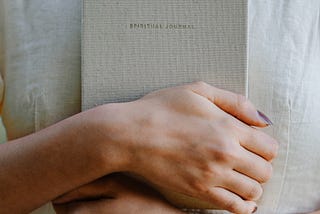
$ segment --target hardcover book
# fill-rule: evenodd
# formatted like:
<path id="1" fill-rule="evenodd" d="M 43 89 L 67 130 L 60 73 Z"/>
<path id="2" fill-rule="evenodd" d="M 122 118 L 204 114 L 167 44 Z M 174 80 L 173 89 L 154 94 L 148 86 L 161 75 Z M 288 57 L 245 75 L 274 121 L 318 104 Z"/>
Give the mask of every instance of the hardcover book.
<path id="1" fill-rule="evenodd" d="M 125 102 L 135 100 L 152 91 L 163 88 L 201 80 L 220 88 L 247 95 L 248 85 L 247 76 L 247 0 L 112 0 L 84 0 L 82 27 L 82 109 L 85 110 L 101 104 L 113 102 Z M 181 207 L 204 208 L 214 208 L 211 205 L 190 197 L 158 188 L 169 201 Z"/>

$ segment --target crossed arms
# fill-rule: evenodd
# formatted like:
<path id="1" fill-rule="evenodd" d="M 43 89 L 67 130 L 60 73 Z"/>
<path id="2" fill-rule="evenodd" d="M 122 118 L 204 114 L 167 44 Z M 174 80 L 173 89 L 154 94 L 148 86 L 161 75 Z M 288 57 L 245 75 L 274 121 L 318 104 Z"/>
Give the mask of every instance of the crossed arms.
<path id="1" fill-rule="evenodd" d="M 190 84 L 153 92 L 134 102 L 106 104 L 78 114 L 33 134 L 12 141 L 0 146 L 0 172 L 0 183 L 2 187 L 0 193 L 0 213 L 27 213 L 47 202 L 56 199 L 57 210 L 63 212 L 72 203 L 80 198 L 97 197 L 93 192 L 78 195 L 74 193 L 87 188 L 94 188 L 105 182 L 117 187 L 107 189 L 105 195 L 98 191 L 101 202 L 110 198 L 110 189 L 118 189 L 120 196 L 123 192 L 133 192 L 145 200 L 154 201 L 169 213 L 181 213 L 148 188 L 142 195 L 130 186 L 124 191 L 120 184 L 129 183 L 120 180 L 127 178 L 118 177 L 117 181 L 112 181 L 104 176 L 117 172 L 128 172 L 142 176 L 156 185 L 212 203 L 218 208 L 241 214 L 250 213 L 256 210 L 256 201 L 262 194 L 261 184 L 267 181 L 272 173 L 271 161 L 277 154 L 278 144 L 275 140 L 255 127 L 265 127 L 271 123 L 265 116 L 256 110 L 252 103 L 242 96 L 219 89 L 202 82 Z M 82 207 L 80 202 L 75 204 L 74 209 Z M 109 206 L 99 202 L 95 207 Z M 119 208 L 124 208 L 123 204 Z"/>

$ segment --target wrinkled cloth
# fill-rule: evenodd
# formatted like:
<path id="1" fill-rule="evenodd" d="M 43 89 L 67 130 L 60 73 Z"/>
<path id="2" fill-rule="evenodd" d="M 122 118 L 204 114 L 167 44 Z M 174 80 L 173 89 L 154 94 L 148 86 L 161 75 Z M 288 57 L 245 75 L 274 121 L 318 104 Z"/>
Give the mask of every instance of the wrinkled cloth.
<path id="1" fill-rule="evenodd" d="M 264 194 L 260 201 L 257 213 L 266 214 L 283 214 L 306 213 L 320 208 L 320 166 L 320 139 L 317 134 L 320 130 L 320 2 L 316 0 L 302 1 L 296 0 L 286 1 L 250 0 L 249 5 L 249 50 L 248 61 L 249 83 L 249 97 L 257 107 L 268 115 L 273 121 L 275 125 L 265 130 L 280 142 L 280 149 L 278 157 L 273 163 L 274 167 L 274 174 L 270 182 L 264 185 Z M 80 51 L 81 7 L 81 0 L 56 1 L 42 0 L 0 0 L 0 70 L 2 78 L 0 82 L 0 95 L 3 121 L 6 127 L 9 139 L 14 139 L 34 132 L 80 111 L 81 106 Z M 54 213 L 50 205 L 46 205 L 34 213 Z M 221 211 L 201 211 L 201 213 L 224 213 Z"/>
<path id="2" fill-rule="evenodd" d="M 55 1 L 51 1 L 33 0 L 29 1 L 11 0 L 0 0 L 0 7 L 5 18 L 1 20 L 3 27 L 3 33 L 0 38 L 3 45 L 3 70 L 1 70 L 5 86 L 2 110 L 2 116 L 7 132 L 8 139 L 13 139 L 37 131 L 58 121 L 79 112 L 81 108 L 80 96 L 81 92 L 80 60 L 81 10 L 81 0 Z"/>
<path id="3" fill-rule="evenodd" d="M 274 168 L 274 174 L 271 180 L 264 187 L 264 193 L 259 208 L 259 213 L 277 213 L 281 214 L 306 213 L 320 208 L 320 154 L 320 139 L 318 135 L 320 128 L 320 25 L 320 0 L 300 1 L 296 0 L 288 1 L 255 1 L 250 2 L 249 15 L 249 99 L 272 118 L 274 125 L 267 131 L 281 143 L 278 158 L 273 162 Z"/>
<path id="4" fill-rule="evenodd" d="M 81 81 L 80 68 L 81 60 L 80 56 L 81 52 L 80 46 L 81 28 L 81 0 L 28 0 L 0 0 L 0 52 L 0 67 L 3 81 L 0 80 L 0 97 L 3 96 L 2 105 L 2 118 L 7 132 L 7 136 L 9 140 L 21 137 L 39 130 L 81 111 Z M 33 213 L 36 214 L 48 214 L 55 213 L 51 205 L 47 204 Z"/>

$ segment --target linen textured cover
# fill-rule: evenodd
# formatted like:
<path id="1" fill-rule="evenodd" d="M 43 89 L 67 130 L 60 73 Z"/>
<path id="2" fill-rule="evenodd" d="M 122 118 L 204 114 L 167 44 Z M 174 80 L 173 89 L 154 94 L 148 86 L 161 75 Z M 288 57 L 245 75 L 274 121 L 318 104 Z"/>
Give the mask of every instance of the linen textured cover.
<path id="1" fill-rule="evenodd" d="M 287 214 L 306 213 L 320 208 L 320 181 L 319 177 L 320 145 L 319 134 L 320 106 L 320 4 L 318 0 L 301 1 L 297 0 L 288 1 L 284 0 L 273 1 L 263 0 L 256 1 L 252 0 L 249 3 L 249 14 L 248 97 L 273 120 L 274 125 L 266 131 L 278 139 L 280 143 L 279 157 L 273 162 L 274 168 L 274 175 L 270 182 L 264 186 L 264 193 L 259 205 L 257 213 L 266 214 Z M 17 138 L 34 132 L 80 111 L 81 107 L 80 50 L 81 6 L 81 0 L 56 1 L 44 0 L 0 0 L 0 65 L 2 80 L 0 86 L 3 121 L 7 129 L 9 139 Z M 54 213 L 50 205 L 46 205 L 34 212 L 38 214 Z M 202 211 L 209 213 L 215 213 L 210 211 Z"/>
<path id="2" fill-rule="evenodd" d="M 247 82 L 247 0 L 214 1 L 210 0 L 195 1 L 189 0 L 138 0 L 134 1 L 128 0 L 119 1 L 113 0 L 84 0 L 83 8 L 82 33 L 82 106 L 84 110 L 103 103 L 131 101 L 157 89 L 198 80 L 204 80 L 213 85 L 243 94 L 246 94 Z"/>

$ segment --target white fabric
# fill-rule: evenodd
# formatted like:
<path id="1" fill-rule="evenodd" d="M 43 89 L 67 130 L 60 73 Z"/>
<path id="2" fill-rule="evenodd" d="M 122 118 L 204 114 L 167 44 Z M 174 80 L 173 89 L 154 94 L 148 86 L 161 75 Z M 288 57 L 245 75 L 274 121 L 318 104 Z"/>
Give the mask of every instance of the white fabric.
<path id="1" fill-rule="evenodd" d="M 249 98 L 272 119 L 275 125 L 267 130 L 272 135 L 280 141 L 280 149 L 279 156 L 274 162 L 274 176 L 267 185 L 257 213 L 266 214 L 282 214 L 305 213 L 320 208 L 320 169 L 319 165 L 320 157 L 320 141 L 318 136 L 320 115 L 320 2 L 316 0 L 303 1 L 299 0 L 279 0 L 275 1 L 263 0 L 251 0 L 249 10 Z M 5 33 L 0 30 L 0 40 L 5 39 L 0 48 L 6 47 L 4 56 L 4 50 L 0 50 L 0 68 L 5 81 L 4 100 L 2 115 L 8 131 L 8 136 L 12 139 L 31 133 L 79 111 L 80 107 L 80 10 L 81 0 L 29 0 L 0 0 L 0 22 L 4 23 Z M 46 206 L 37 213 L 51 213 Z M 0 80 L 0 89 L 2 84 Z"/>
<path id="2" fill-rule="evenodd" d="M 320 166 L 320 139 L 318 135 L 320 128 L 320 37 L 320 1 L 316 0 L 302 1 L 295 0 L 289 1 L 284 0 L 278 1 L 256 1 L 252 0 L 249 10 L 249 97 L 257 106 L 270 115 L 275 125 L 267 131 L 279 140 L 280 144 L 279 156 L 274 162 L 274 175 L 272 179 L 265 187 L 265 191 L 259 207 L 259 213 L 277 213 L 281 214 L 304 213 L 320 208 Z"/>
<path id="3" fill-rule="evenodd" d="M 0 67 L 3 77 L 4 75 L 5 88 L 2 115 L 3 121 L 7 131 L 7 135 L 9 139 L 14 139 L 29 134 L 56 122 L 69 116 L 79 112 L 81 108 L 80 71 L 80 46 L 81 0 L 5 0 L 0 0 L 0 17 L 5 17 L 0 20 L 0 27 L 4 25 L 4 31 L 1 31 L 0 40 L 3 48 L 0 53 L 5 52 L 5 56 L 0 58 L 4 60 Z M 46 214 L 55 213 L 49 204 L 34 212 L 34 214 Z M 2 85 L 0 80 L 0 93 Z"/>
<path id="4" fill-rule="evenodd" d="M 80 111 L 80 46 L 81 0 L 70 0 L 66 1 L 62 0 L 49 1 L 35 0 L 28 1 L 20 0 L 0 0 L 4 19 L 0 20 L 3 22 L 5 35 L 1 35 L 4 39 L 5 56 L 4 65 L 5 69 L 3 72 L 5 83 L 5 96 L 2 115 L 4 123 L 7 129 L 7 135 L 9 139 L 20 137 L 38 130 Z"/>

